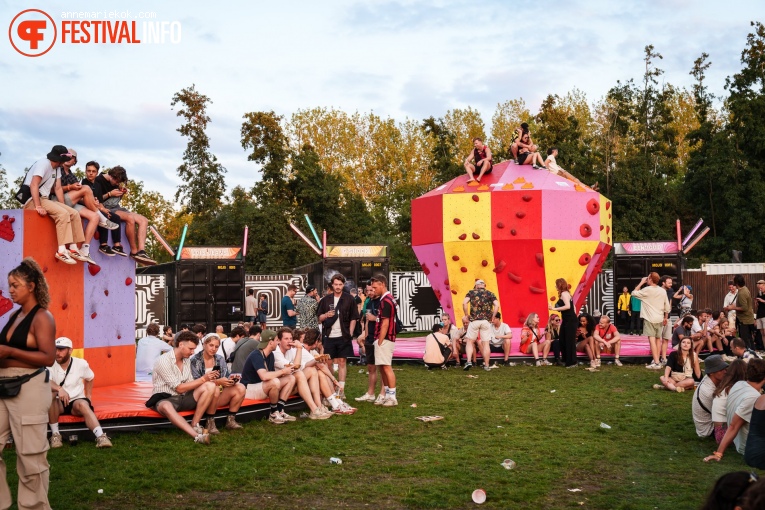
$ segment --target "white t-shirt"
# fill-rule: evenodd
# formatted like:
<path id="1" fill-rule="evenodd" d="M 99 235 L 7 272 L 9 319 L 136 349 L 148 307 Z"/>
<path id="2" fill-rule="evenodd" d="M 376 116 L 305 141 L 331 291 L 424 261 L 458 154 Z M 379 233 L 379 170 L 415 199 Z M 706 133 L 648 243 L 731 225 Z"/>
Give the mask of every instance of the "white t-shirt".
<path id="1" fill-rule="evenodd" d="M 85 398 L 84 387 L 84 380 L 90 381 L 94 379 L 94 374 L 86 360 L 80 358 L 70 357 L 71 368 L 66 376 L 66 371 L 56 362 L 49 368 L 51 375 L 51 379 L 57 384 L 61 385 L 62 380 L 64 382 L 63 387 L 65 391 L 69 394 L 71 400 Z"/>
<path id="2" fill-rule="evenodd" d="M 749 423 L 755 402 L 761 394 L 756 390 L 746 381 L 738 381 L 731 389 L 728 394 L 726 414 L 728 427 L 736 414 L 745 421 L 734 439 L 737 451 L 743 455 L 745 452 L 745 448 L 749 430 Z"/>
<path id="3" fill-rule="evenodd" d="M 282 353 L 280 348 L 278 347 L 273 351 L 274 357 L 274 368 L 277 370 L 283 369 L 288 363 L 294 363 L 297 353 L 297 349 L 293 347 L 289 349 L 286 353 Z M 300 370 L 304 369 L 308 361 L 316 363 L 312 354 L 304 349 L 301 355 Z"/>
<path id="4" fill-rule="evenodd" d="M 735 292 L 730 292 L 725 296 L 724 301 L 724 307 L 726 307 L 737 302 L 737 291 Z M 731 326 L 733 325 L 736 319 L 736 310 L 729 310 L 727 316 Z"/>
<path id="5" fill-rule="evenodd" d="M 232 353 L 235 348 L 236 344 L 231 338 L 225 338 L 221 340 L 221 343 L 218 349 L 217 354 L 223 356 L 224 360 L 227 360 L 229 355 Z M 223 353 L 225 348 L 225 354 Z"/>
<path id="6" fill-rule="evenodd" d="M 728 394 L 723 392 L 718 396 L 714 398 L 711 410 L 712 410 L 712 421 L 719 423 L 727 423 L 727 404 Z"/>
<path id="7" fill-rule="evenodd" d="M 711 380 L 709 376 L 705 376 L 695 391 L 692 402 L 692 414 L 697 434 L 700 437 L 709 437 L 712 433 L 714 429 L 712 412 L 713 406 L 713 394 L 715 390 L 715 383 Z M 699 398 L 703 404 L 710 412 L 705 411 L 699 403 Z"/>
<path id="8" fill-rule="evenodd" d="M 338 317 L 333 324 L 330 331 L 329 336 L 331 338 L 337 338 L 342 337 L 341 324 L 341 319 Z M 337 308 L 339 297 L 334 297 L 334 302 L 333 309 L 337 314 Z"/>
<path id="9" fill-rule="evenodd" d="M 695 315 L 693 318 L 693 323 L 691 329 L 691 334 L 695 334 L 702 331 L 702 328 L 698 319 Z"/>
<path id="10" fill-rule="evenodd" d="M 493 324 L 491 324 L 491 330 L 492 336 L 490 340 L 492 345 L 499 346 L 503 344 L 504 340 L 498 337 L 506 335 L 510 333 L 510 329 L 508 325 L 504 322 L 500 324 L 499 328 L 495 328 Z"/>
<path id="11" fill-rule="evenodd" d="M 545 165 L 550 172 L 557 175 L 559 172 L 560 167 L 557 164 L 555 157 L 551 154 L 552 155 L 548 155 L 545 161 Z"/>
<path id="12" fill-rule="evenodd" d="M 152 381 L 151 372 L 158 357 L 163 353 L 172 350 L 171 346 L 157 337 L 151 336 L 147 336 L 138 341 L 136 352 L 136 381 Z"/>
<path id="13" fill-rule="evenodd" d="M 58 176 L 58 169 L 53 169 L 51 166 L 51 162 L 47 159 L 42 159 L 35 162 L 29 170 L 23 184 L 30 185 L 34 176 L 40 176 L 42 180 L 39 185 L 40 196 L 43 197 L 48 198 Z"/>

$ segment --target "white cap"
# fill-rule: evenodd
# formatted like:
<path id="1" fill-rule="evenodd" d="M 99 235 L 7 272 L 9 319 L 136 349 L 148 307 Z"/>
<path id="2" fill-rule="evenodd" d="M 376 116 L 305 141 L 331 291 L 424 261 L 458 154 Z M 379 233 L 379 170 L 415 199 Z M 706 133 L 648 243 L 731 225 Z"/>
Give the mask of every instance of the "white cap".
<path id="1" fill-rule="evenodd" d="M 55 342 L 55 346 L 57 349 L 60 348 L 72 348 L 73 346 L 72 340 L 66 337 L 58 337 Z"/>

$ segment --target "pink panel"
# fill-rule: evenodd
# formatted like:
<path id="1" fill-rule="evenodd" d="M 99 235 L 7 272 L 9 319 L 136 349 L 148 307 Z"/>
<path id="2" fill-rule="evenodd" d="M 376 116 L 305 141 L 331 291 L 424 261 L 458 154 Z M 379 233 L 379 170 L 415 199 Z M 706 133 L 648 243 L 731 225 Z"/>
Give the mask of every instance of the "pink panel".
<path id="1" fill-rule="evenodd" d="M 597 193 L 591 192 L 577 192 L 570 188 L 569 190 L 551 191 L 543 191 L 542 222 L 542 238 L 547 239 L 586 240 L 598 240 L 600 229 L 600 214 L 590 214 L 587 209 L 587 203 L 593 198 L 597 200 Z M 589 226 L 589 235 L 582 235 L 586 229 L 582 228 L 583 224 Z"/>
<path id="2" fill-rule="evenodd" d="M 454 316 L 452 296 L 451 290 L 448 284 L 448 275 L 446 262 L 444 252 L 444 248 L 442 244 L 431 244 L 425 245 L 413 246 L 413 250 L 431 284 L 431 286 L 443 309 L 454 321 Z"/>

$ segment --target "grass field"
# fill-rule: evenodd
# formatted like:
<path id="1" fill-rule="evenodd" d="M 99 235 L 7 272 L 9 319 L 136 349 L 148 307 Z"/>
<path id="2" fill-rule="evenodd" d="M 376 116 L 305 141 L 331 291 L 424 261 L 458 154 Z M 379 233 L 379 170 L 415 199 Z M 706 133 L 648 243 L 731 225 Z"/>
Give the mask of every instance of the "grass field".
<path id="1" fill-rule="evenodd" d="M 339 416 L 323 421 L 304 420 L 279 426 L 260 421 L 247 423 L 241 432 L 222 431 L 208 447 L 193 444 L 189 437 L 174 431 L 116 435 L 112 450 L 98 451 L 91 442 L 48 452 L 51 474 L 50 502 L 55 509 L 214 508 L 463 508 L 476 506 L 469 497 L 475 488 L 484 488 L 488 498 L 483 508 L 698 509 L 717 477 L 729 471 L 747 469 L 741 456 L 731 447 L 720 464 L 705 464 L 700 460 L 715 449 L 713 439 L 697 439 L 690 414 L 692 393 L 677 394 L 650 389 L 659 375 L 640 366 L 604 366 L 599 372 L 553 367 L 503 367 L 493 371 L 471 370 L 469 379 L 462 370 L 428 371 L 416 365 L 396 366 L 399 383 L 399 407 L 381 408 L 365 403 L 354 416 Z M 349 367 L 347 393 L 350 399 L 364 392 L 367 377 L 356 367 Z M 15 452 L 5 451 L 10 483 L 15 494 Z M 442 415 L 443 421 L 423 423 L 413 418 L 424 415 Z M 507 471 L 500 464 L 506 457 L 517 461 L 517 469 Z M 330 465 L 329 457 L 341 457 L 342 465 Z"/>

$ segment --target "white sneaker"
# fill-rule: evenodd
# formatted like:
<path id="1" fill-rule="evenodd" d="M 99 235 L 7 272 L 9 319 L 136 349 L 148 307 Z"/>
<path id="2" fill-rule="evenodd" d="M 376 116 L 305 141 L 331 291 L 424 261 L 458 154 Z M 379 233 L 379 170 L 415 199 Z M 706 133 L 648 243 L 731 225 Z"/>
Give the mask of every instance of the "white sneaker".
<path id="1" fill-rule="evenodd" d="M 624 365 L 623 364 L 620 360 L 619 358 L 615 358 L 614 361 L 614 363 L 615 365 L 620 367 Z"/>
<path id="2" fill-rule="evenodd" d="M 317 407 L 316 409 L 309 414 L 309 418 L 313 420 L 320 420 L 327 419 L 331 417 L 331 414 L 328 415 L 324 413 L 320 407 Z"/>
<path id="3" fill-rule="evenodd" d="M 382 393 L 377 396 L 377 397 L 374 401 L 374 405 L 382 405 L 386 399 L 386 396 Z"/>
<path id="4" fill-rule="evenodd" d="M 66 263 L 67 264 L 72 265 L 76 264 L 76 262 L 70 255 L 68 251 L 63 251 L 65 252 L 56 252 L 55 254 L 55 258 L 62 262 Z"/>
<path id="5" fill-rule="evenodd" d="M 363 396 L 355 398 L 355 401 L 362 402 L 375 402 L 376 398 L 373 394 L 371 394 L 365 393 Z"/>
<path id="6" fill-rule="evenodd" d="M 96 264 L 94 260 L 90 258 L 89 254 L 86 254 L 81 251 L 70 250 L 70 256 L 76 260 L 86 263 L 91 264 Z"/>
<path id="7" fill-rule="evenodd" d="M 649 369 L 655 370 L 659 370 L 662 368 L 661 364 L 658 364 L 654 362 L 653 362 L 648 365 L 646 365 L 646 368 Z"/>
<path id="8" fill-rule="evenodd" d="M 279 413 L 282 419 L 286 422 L 290 422 L 295 421 L 298 419 L 291 415 L 290 415 L 283 411 L 282 411 Z"/>
<path id="9" fill-rule="evenodd" d="M 278 412 L 274 412 L 269 415 L 268 421 L 274 424 L 283 424 L 286 422 L 285 421 Z"/>
<path id="10" fill-rule="evenodd" d="M 398 405 L 397 398 L 394 396 L 387 396 L 385 400 L 382 405 L 384 407 L 391 407 L 396 406 Z"/>

